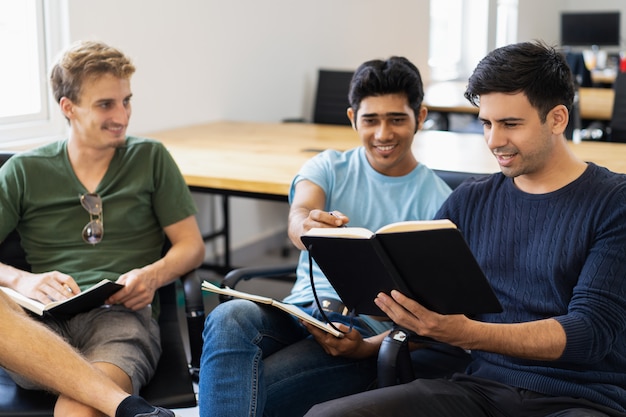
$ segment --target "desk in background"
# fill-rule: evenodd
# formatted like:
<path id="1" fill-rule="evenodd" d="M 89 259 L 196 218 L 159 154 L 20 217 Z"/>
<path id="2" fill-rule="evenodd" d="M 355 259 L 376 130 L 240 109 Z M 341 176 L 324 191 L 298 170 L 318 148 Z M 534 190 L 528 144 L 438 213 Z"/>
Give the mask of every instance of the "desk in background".
<path id="1" fill-rule="evenodd" d="M 224 222 L 222 229 L 210 235 L 224 237 L 224 264 L 211 268 L 222 272 L 230 271 L 230 227 L 228 197 L 237 196 L 278 201 L 286 201 L 292 179 L 306 161 L 317 153 L 328 148 L 346 150 L 360 145 L 360 140 L 351 127 L 297 123 L 214 122 L 206 124 L 154 132 L 145 136 L 162 141 L 170 151 L 180 168 L 187 183 L 193 191 L 222 195 Z M 500 168 L 486 146 L 482 135 L 434 131 L 418 132 L 412 148 L 419 161 L 434 169 L 482 173 L 496 172 Z M 626 173 L 626 144 L 590 142 L 575 144 L 569 143 L 573 150 L 582 159 L 595 162 L 617 172 Z"/>
<path id="2" fill-rule="evenodd" d="M 581 87 L 579 91 L 580 115 L 581 119 L 595 120 L 610 121 L 612 116 L 613 106 L 615 96 L 613 88 L 593 88 Z"/>
<path id="3" fill-rule="evenodd" d="M 424 103 L 430 112 L 439 112 L 443 114 L 457 113 L 464 114 L 478 114 L 478 108 L 470 104 L 464 97 L 466 83 L 462 82 L 451 81 L 447 82 L 433 83 L 425 89 L 425 94 Z M 579 88 L 580 115 L 582 119 L 607 121 L 611 119 L 614 99 L 614 91 L 610 88 Z"/>
<path id="4" fill-rule="evenodd" d="M 598 69 L 591 71 L 591 79 L 594 84 L 602 84 L 607 86 L 610 88 L 615 81 L 617 74 L 617 69 L 614 68 L 612 69 L 607 68 L 607 69 L 600 70 Z"/>

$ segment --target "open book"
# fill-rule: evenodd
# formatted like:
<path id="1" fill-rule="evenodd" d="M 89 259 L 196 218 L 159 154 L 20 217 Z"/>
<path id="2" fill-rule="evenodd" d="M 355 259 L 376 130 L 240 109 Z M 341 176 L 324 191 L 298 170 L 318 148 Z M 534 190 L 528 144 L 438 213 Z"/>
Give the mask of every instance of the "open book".
<path id="1" fill-rule="evenodd" d="M 385 315 L 373 302 L 379 292 L 388 293 L 395 289 L 412 298 L 429 309 L 442 314 L 473 314 L 499 312 L 502 308 L 484 274 L 470 250 L 461 233 L 451 220 L 439 220 L 398 222 L 385 226 L 374 232 L 361 228 L 313 228 L 303 235 L 301 239 L 348 309 L 360 314 Z"/>
<path id="2" fill-rule="evenodd" d="M 24 308 L 41 316 L 47 313 L 59 317 L 69 317 L 92 309 L 102 305 L 107 298 L 121 289 L 123 285 L 104 279 L 88 289 L 83 291 L 68 299 L 44 304 L 34 299 L 28 297 L 8 287 L 0 287 L 9 296 L 18 304 Z"/>
<path id="3" fill-rule="evenodd" d="M 246 293 L 229 288 L 221 288 L 205 280 L 202 284 L 202 290 L 248 300 L 255 302 L 274 306 L 302 320 L 339 338 L 343 337 L 344 334 L 332 328 L 325 323 L 319 320 L 305 312 L 298 307 L 294 305 L 281 302 L 268 297 Z"/>
<path id="4" fill-rule="evenodd" d="M 345 238 L 356 238 L 369 239 L 373 237 L 377 234 L 425 230 L 432 230 L 446 228 L 456 228 L 456 225 L 448 219 L 440 219 L 438 220 L 430 220 L 404 221 L 392 223 L 381 227 L 375 232 L 365 228 L 359 227 L 342 227 L 320 228 L 311 228 L 304 236 L 342 237 Z"/>

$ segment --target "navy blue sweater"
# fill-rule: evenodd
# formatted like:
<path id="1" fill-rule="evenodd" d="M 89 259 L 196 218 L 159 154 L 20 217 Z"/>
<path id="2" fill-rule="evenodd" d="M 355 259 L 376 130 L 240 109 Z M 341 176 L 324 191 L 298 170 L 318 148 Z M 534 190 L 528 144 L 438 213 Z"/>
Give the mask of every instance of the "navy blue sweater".
<path id="1" fill-rule="evenodd" d="M 512 180 L 499 173 L 461 185 L 444 204 L 436 217 L 451 219 L 459 227 L 493 287 L 503 307 L 503 313 L 478 316 L 478 320 L 497 323 L 525 322 L 553 317 L 563 326 L 568 341 L 561 357 L 555 361 L 535 361 L 475 350 L 467 373 L 548 395 L 579 397 L 626 412 L 626 175 L 619 175 L 591 163 L 581 177 L 557 191 L 539 195 L 527 194 L 516 188 Z"/>

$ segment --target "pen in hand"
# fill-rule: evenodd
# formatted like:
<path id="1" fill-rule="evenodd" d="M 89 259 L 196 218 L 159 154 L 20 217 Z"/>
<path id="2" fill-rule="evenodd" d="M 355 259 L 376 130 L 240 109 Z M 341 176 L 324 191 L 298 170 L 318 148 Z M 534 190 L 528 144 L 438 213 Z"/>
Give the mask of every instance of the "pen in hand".
<path id="1" fill-rule="evenodd" d="M 338 219 L 342 220 L 342 224 L 336 226 L 339 227 L 347 227 L 345 222 L 344 224 L 342 218 L 342 217 L 346 217 L 342 215 L 343 216 L 338 215 L 335 211 L 330 211 L 329 214 L 334 217 Z"/>

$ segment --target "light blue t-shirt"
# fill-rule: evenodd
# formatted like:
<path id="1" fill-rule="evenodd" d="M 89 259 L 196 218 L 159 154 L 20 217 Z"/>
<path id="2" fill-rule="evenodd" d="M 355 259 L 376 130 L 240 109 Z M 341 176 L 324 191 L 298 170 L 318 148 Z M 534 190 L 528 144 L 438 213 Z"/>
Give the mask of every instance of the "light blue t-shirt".
<path id="1" fill-rule="evenodd" d="M 302 180 L 309 180 L 322 188 L 326 196 L 326 211 L 338 210 L 350 218 L 349 227 L 364 227 L 373 231 L 387 224 L 400 221 L 432 219 L 437 211 L 452 190 L 430 169 L 421 163 L 407 175 L 396 177 L 383 175 L 373 169 L 366 158 L 365 150 L 363 146 L 343 152 L 327 150 L 317 155 L 305 163 L 292 182 L 289 195 L 289 203 L 293 200 L 296 184 Z M 309 260 L 307 251 L 301 251 L 296 273 L 297 278 L 290 295 L 285 298 L 285 302 L 303 305 L 314 301 L 309 274 Z M 339 299 L 337 294 L 323 274 L 317 264 L 313 261 L 313 270 L 315 289 L 318 296 Z"/>

